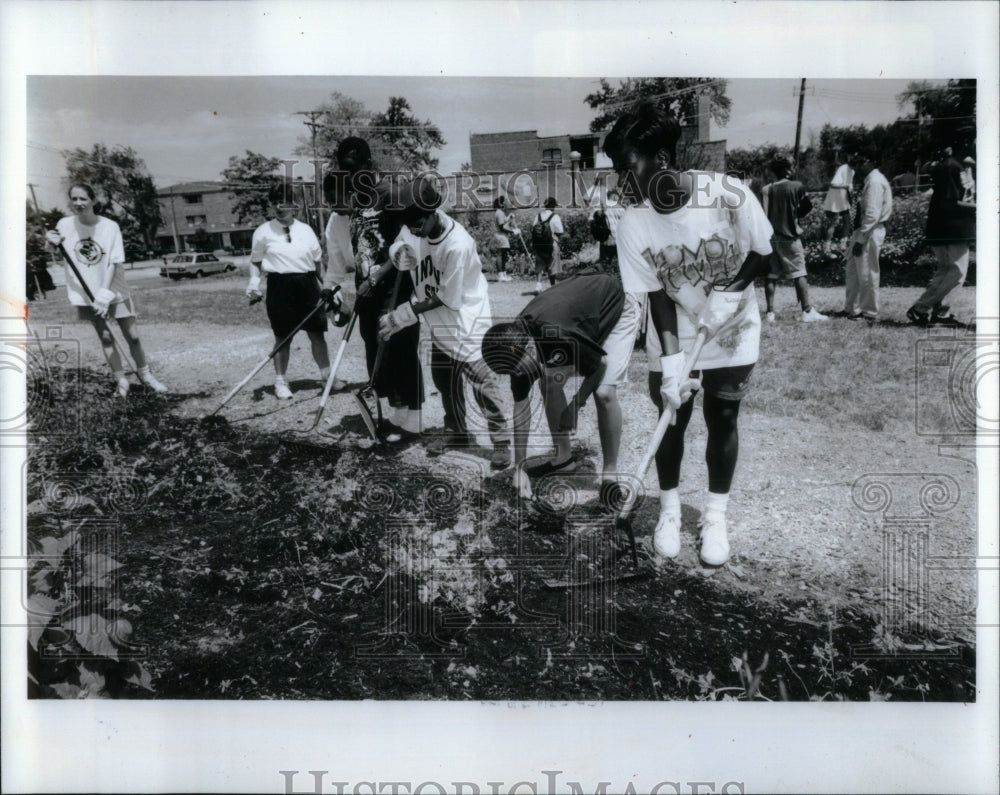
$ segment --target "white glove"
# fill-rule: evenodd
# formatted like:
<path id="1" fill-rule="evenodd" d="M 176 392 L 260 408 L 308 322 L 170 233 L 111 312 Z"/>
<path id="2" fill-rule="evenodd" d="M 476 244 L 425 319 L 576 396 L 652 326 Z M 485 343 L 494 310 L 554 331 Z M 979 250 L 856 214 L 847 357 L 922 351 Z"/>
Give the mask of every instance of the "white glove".
<path id="1" fill-rule="evenodd" d="M 417 265 L 417 257 L 415 252 L 409 243 L 398 241 L 390 246 L 389 255 L 397 270 L 404 271 L 412 271 L 416 269 Z"/>
<path id="2" fill-rule="evenodd" d="M 410 303 L 404 302 L 394 310 L 384 315 L 380 318 L 378 335 L 381 340 L 387 340 L 393 335 L 404 328 L 413 325 L 417 323 L 417 317 Z"/>
<path id="3" fill-rule="evenodd" d="M 672 426 L 676 420 L 676 412 L 692 395 L 700 386 L 700 380 L 688 377 L 688 373 L 684 371 L 685 355 L 682 351 L 671 355 L 660 356 L 662 375 L 660 393 L 663 407 L 665 411 L 669 408 L 673 413 L 673 417 L 670 423 Z"/>
<path id="4" fill-rule="evenodd" d="M 115 301 L 117 297 L 113 291 L 103 288 L 99 288 L 95 294 L 93 306 L 96 313 L 101 317 L 106 317 L 111 303 Z"/>
<path id="5" fill-rule="evenodd" d="M 703 288 L 697 287 L 688 283 L 683 283 L 679 288 L 667 290 L 667 294 L 692 318 L 697 318 L 706 305 L 707 297 Z"/>
<path id="6" fill-rule="evenodd" d="M 734 317 L 739 309 L 742 296 L 742 292 L 728 292 L 720 290 L 713 290 L 710 294 L 698 317 L 698 327 L 706 329 L 710 337 L 714 335 L 729 321 Z"/>
<path id="7" fill-rule="evenodd" d="M 50 230 L 46 232 L 46 241 L 54 247 L 58 247 L 63 242 L 64 238 L 57 230 Z"/>
<path id="8" fill-rule="evenodd" d="M 246 295 L 252 299 L 259 298 L 263 295 L 260 290 L 260 277 L 253 274 L 250 278 L 246 291 Z"/>
<path id="9" fill-rule="evenodd" d="M 515 487 L 521 499 L 530 500 L 533 498 L 533 494 L 530 479 L 522 464 L 515 467 L 513 478 Z"/>

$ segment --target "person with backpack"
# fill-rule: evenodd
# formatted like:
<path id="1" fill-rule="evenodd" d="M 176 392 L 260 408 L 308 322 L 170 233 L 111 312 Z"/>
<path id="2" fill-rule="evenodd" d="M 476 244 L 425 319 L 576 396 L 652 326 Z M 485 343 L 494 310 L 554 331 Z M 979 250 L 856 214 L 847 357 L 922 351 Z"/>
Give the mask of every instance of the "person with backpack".
<path id="1" fill-rule="evenodd" d="M 618 224 L 624 212 L 624 207 L 620 204 L 618 190 L 612 189 L 607 192 L 606 198 L 602 196 L 600 205 L 591 216 L 590 223 L 591 233 L 599 245 L 599 262 L 604 265 L 615 263 L 617 259 L 617 245 L 615 235 Z"/>
<path id="2" fill-rule="evenodd" d="M 553 210 L 558 206 L 555 197 L 549 197 L 544 204 L 544 209 L 536 215 L 531 228 L 531 238 L 536 264 L 536 293 L 543 292 L 542 275 L 546 272 L 551 286 L 555 284 L 557 275 L 561 274 L 562 270 L 559 252 L 559 239 L 565 232 L 561 219 Z"/>

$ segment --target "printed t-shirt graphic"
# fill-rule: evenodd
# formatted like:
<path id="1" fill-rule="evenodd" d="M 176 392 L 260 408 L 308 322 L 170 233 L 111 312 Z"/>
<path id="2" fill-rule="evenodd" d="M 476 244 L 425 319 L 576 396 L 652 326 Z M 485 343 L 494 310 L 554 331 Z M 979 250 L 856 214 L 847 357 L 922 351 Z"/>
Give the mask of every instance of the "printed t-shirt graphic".
<path id="1" fill-rule="evenodd" d="M 438 296 L 443 305 L 420 315 L 429 328 L 434 343 L 458 361 L 474 361 L 481 358 L 481 344 L 483 336 L 492 324 L 492 317 L 487 284 L 474 240 L 462 226 L 437 210 L 445 231 L 438 239 L 420 238 L 417 267 L 412 274 L 415 285 L 416 301 L 421 301 Z"/>
<path id="2" fill-rule="evenodd" d="M 670 214 L 658 213 L 646 202 L 628 209 L 619 224 L 618 234 L 619 262 L 623 285 L 627 292 L 648 293 L 664 288 L 677 304 L 678 332 L 682 350 L 688 350 L 696 335 L 696 319 L 713 284 L 724 283 L 735 277 L 750 250 L 762 255 L 770 254 L 772 229 L 758 200 L 742 182 L 734 178 L 713 173 L 692 171 L 693 191 L 686 205 Z M 754 288 L 751 284 L 743 293 L 735 320 L 706 344 L 699 360 L 699 367 L 705 369 L 750 364 L 758 360 L 760 320 Z M 647 336 L 647 350 L 652 370 L 658 368 L 659 342 L 650 321 Z"/>
<path id="3" fill-rule="evenodd" d="M 99 216 L 95 226 L 87 226 L 79 222 L 74 215 L 59 219 L 55 228 L 64 238 L 63 246 L 73 259 L 81 276 L 92 294 L 96 294 L 104 282 L 108 269 L 114 268 L 114 274 L 108 289 L 116 293 L 117 300 L 127 300 L 130 296 L 130 291 L 121 270 L 114 265 L 126 261 L 120 229 L 115 221 Z M 90 306 L 91 302 L 72 269 L 67 265 L 65 269 L 67 293 L 71 304 L 78 306 Z"/>

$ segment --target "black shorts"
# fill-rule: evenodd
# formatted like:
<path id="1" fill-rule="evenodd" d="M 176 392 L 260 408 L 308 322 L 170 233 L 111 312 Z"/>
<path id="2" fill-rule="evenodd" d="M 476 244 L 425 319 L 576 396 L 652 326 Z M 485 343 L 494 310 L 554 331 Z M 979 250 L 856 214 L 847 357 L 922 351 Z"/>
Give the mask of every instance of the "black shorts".
<path id="1" fill-rule="evenodd" d="M 700 371 L 692 371 L 692 377 L 700 377 L 705 393 L 722 400 L 741 401 L 749 392 L 751 377 L 755 364 L 745 365 L 712 369 Z M 649 390 L 652 401 L 659 407 L 660 393 L 659 393 L 662 375 L 659 371 L 649 371 Z"/>
<path id="2" fill-rule="evenodd" d="M 320 300 L 320 289 L 316 275 L 312 273 L 272 274 L 267 274 L 266 306 L 268 318 L 273 331 L 278 338 L 287 337 L 298 324 L 316 307 Z M 327 321 L 325 312 L 321 311 L 315 313 L 302 328 L 308 332 L 324 333 L 327 329 Z"/>

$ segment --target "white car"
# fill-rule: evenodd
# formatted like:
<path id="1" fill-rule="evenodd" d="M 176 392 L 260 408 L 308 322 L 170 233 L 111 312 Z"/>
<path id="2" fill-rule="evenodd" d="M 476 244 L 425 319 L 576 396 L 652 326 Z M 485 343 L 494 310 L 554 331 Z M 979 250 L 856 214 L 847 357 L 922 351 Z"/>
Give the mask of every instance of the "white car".
<path id="1" fill-rule="evenodd" d="M 233 262 L 226 260 L 220 260 L 212 253 L 186 253 L 177 255 L 171 263 L 160 268 L 160 276 L 176 280 L 187 277 L 192 278 L 202 277 L 214 273 L 222 273 L 236 270 L 236 266 Z"/>

